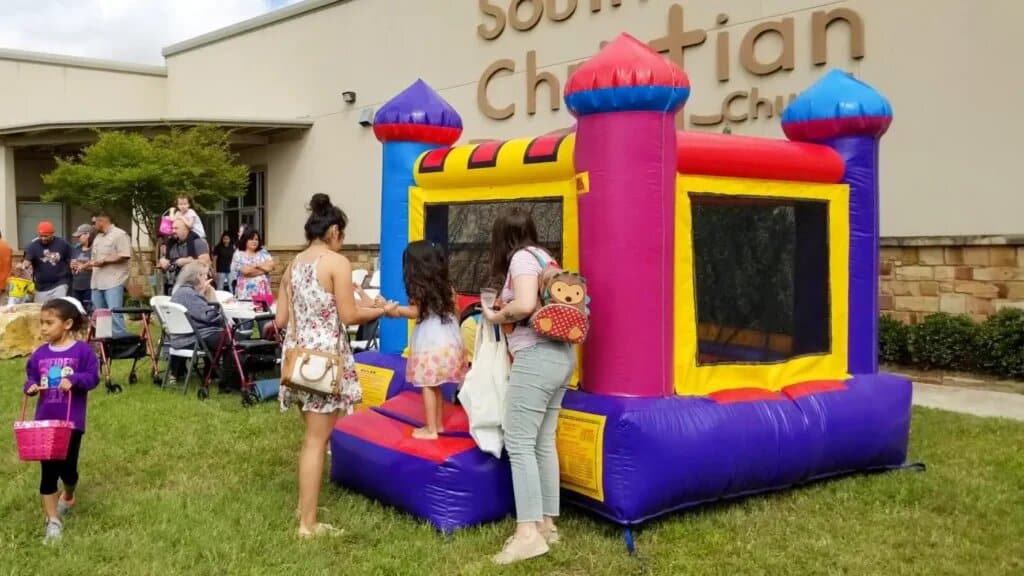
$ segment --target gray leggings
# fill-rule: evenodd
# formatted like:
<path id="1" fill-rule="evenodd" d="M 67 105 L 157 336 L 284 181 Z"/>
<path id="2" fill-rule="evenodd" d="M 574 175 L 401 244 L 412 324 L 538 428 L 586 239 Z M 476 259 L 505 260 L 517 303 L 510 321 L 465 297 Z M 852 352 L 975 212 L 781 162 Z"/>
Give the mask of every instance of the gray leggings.
<path id="1" fill-rule="evenodd" d="M 558 516 L 560 504 L 560 484 L 559 465 L 555 442 L 558 416 L 565 391 L 573 373 L 575 358 L 571 344 L 551 341 L 544 341 L 516 353 L 512 365 L 505 403 L 504 436 L 505 446 L 510 458 L 517 518 L 518 522 L 540 522 L 543 516 Z"/>

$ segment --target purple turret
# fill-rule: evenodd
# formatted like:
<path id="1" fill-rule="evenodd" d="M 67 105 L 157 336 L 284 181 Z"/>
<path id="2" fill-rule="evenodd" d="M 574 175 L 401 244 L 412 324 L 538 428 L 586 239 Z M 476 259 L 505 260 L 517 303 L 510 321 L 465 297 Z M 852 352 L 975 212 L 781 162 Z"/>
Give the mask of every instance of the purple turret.
<path id="1" fill-rule="evenodd" d="M 402 254 L 409 241 L 409 188 L 414 185 L 414 170 L 416 161 L 423 152 L 440 147 L 452 145 L 462 134 L 462 120 L 450 105 L 422 80 L 418 80 L 409 87 L 382 106 L 374 118 L 374 133 L 383 146 L 383 165 L 381 207 L 381 237 L 380 246 L 381 292 L 387 298 L 407 304 L 402 273 Z M 381 326 L 380 350 L 385 353 L 400 354 L 406 349 L 408 335 L 407 322 L 396 319 L 383 319 Z"/>
<path id="2" fill-rule="evenodd" d="M 849 340 L 849 372 L 854 375 L 878 372 L 879 266 L 879 143 L 893 119 L 891 106 L 885 97 L 873 88 L 841 70 L 831 70 L 790 104 L 782 115 L 783 130 L 790 140 L 822 143 L 836 150 L 845 161 L 845 174 L 843 180 L 850 188 Z"/>

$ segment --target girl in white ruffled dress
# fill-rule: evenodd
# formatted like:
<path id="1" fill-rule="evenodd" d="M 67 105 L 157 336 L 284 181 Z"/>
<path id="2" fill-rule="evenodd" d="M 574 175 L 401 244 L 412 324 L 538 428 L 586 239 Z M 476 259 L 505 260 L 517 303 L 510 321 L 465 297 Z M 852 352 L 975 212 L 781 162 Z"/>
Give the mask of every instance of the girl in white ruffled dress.
<path id="1" fill-rule="evenodd" d="M 447 261 L 441 249 L 434 244 L 424 241 L 417 241 L 409 244 L 403 255 L 403 275 L 409 306 L 401 306 L 392 302 L 385 306 L 386 316 L 393 318 L 405 318 L 417 321 L 410 340 L 410 349 L 406 372 L 407 380 L 422 391 L 426 425 L 413 431 L 413 438 L 435 440 L 443 429 L 443 400 L 440 386 L 445 383 L 461 384 L 468 369 L 468 360 L 457 317 L 455 295 L 449 276 Z"/>

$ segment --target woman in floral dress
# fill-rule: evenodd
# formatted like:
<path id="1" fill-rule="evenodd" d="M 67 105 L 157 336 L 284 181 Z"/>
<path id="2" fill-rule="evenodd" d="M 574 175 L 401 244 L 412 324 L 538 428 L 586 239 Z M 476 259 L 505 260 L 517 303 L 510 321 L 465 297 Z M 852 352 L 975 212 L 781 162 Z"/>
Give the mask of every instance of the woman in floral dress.
<path id="1" fill-rule="evenodd" d="M 237 278 L 236 289 L 236 297 L 240 300 L 252 300 L 257 296 L 269 296 L 272 292 L 271 282 L 269 274 L 274 271 L 275 265 L 272 255 L 263 247 L 261 237 L 256 230 L 249 229 L 243 235 L 239 243 L 239 248 L 234 254 L 231 265 L 231 274 Z"/>
<path id="2" fill-rule="evenodd" d="M 278 394 L 282 411 L 287 411 L 293 404 L 299 406 L 306 428 L 304 442 L 301 450 L 298 476 L 299 490 L 299 537 L 308 537 L 341 532 L 330 525 L 317 522 L 317 506 L 322 478 L 326 446 L 339 414 L 350 412 L 353 406 L 361 401 L 361 392 L 353 356 L 347 340 L 346 325 L 357 325 L 382 317 L 383 307 L 357 307 L 351 278 L 352 264 L 339 252 L 342 247 L 347 218 L 341 209 L 333 205 L 326 194 L 315 194 L 310 203 L 310 214 L 304 227 L 309 246 L 296 256 L 283 277 L 277 306 L 276 325 L 287 328 L 284 343 L 285 350 L 298 347 L 339 355 L 343 358 L 343 371 L 337 395 L 322 395 L 282 387 Z"/>

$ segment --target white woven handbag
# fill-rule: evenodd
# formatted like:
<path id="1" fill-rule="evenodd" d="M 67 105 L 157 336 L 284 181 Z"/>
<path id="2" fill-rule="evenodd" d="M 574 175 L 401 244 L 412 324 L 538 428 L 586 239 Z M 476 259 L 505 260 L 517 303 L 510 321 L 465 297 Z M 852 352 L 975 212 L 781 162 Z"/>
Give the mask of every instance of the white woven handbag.
<path id="1" fill-rule="evenodd" d="M 339 382 L 342 369 L 342 358 L 335 354 L 300 348 L 293 348 L 286 351 L 282 368 L 281 385 L 322 395 L 339 395 Z"/>

